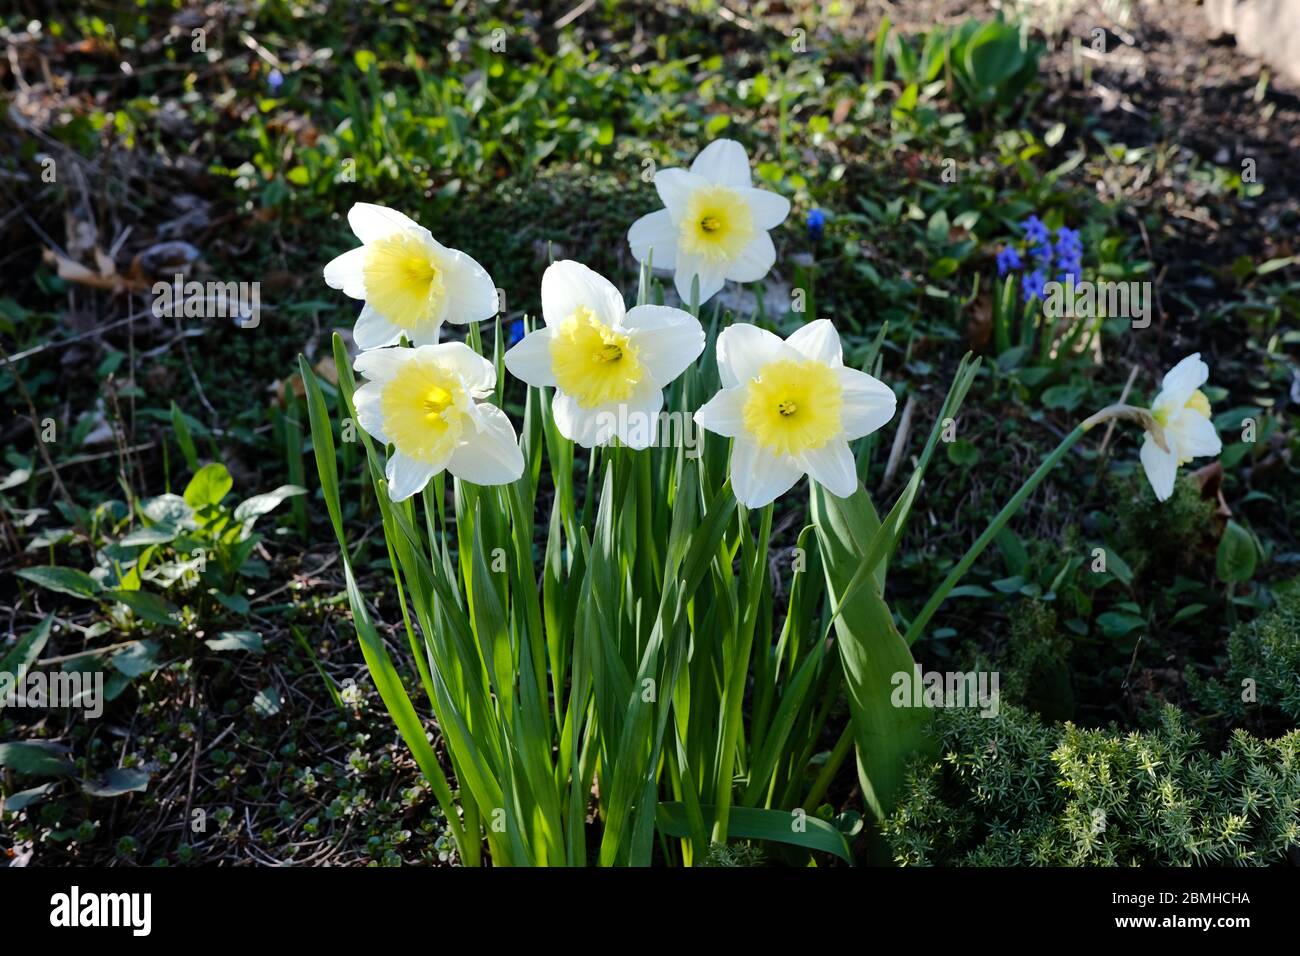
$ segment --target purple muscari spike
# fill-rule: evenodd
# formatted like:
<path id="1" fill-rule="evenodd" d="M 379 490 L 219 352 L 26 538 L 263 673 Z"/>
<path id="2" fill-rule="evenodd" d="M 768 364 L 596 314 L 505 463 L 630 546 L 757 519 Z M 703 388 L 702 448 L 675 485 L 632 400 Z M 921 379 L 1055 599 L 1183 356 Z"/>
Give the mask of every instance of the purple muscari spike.
<path id="1" fill-rule="evenodd" d="M 1005 246 L 997 253 L 996 260 L 999 277 L 1006 275 L 1008 271 L 1017 270 L 1022 267 L 1022 262 L 1019 254 L 1015 248 L 1011 246 Z"/>
<path id="2" fill-rule="evenodd" d="M 1046 225 L 1041 221 L 1037 215 L 1031 215 L 1020 223 L 1020 227 L 1023 231 L 1028 242 L 1032 244 L 1038 244 L 1048 242 L 1050 238 Z"/>
<path id="3" fill-rule="evenodd" d="M 1046 279 L 1042 269 L 1037 269 L 1025 275 L 1022 280 L 1022 294 L 1024 302 L 1028 302 L 1035 298 L 1044 299 Z"/>
<path id="4" fill-rule="evenodd" d="M 813 242 L 817 242 L 821 240 L 824 232 L 825 222 L 825 215 L 822 210 L 815 208 L 809 211 L 806 221 L 806 225 L 809 235 Z"/>

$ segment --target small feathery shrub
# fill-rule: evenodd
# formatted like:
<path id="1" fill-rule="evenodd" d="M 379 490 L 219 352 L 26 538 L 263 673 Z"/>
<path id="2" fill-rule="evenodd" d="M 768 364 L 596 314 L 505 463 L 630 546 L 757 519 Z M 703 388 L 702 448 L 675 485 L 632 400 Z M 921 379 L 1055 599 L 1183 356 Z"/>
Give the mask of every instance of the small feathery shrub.
<path id="1" fill-rule="evenodd" d="M 1195 481 L 1184 478 L 1176 483 L 1170 498 L 1162 503 L 1144 486 L 1141 476 L 1136 473 L 1124 479 L 1115 479 L 1107 498 L 1113 505 L 1113 523 L 1116 530 L 1116 545 L 1137 577 L 1149 570 L 1186 568 L 1201 554 L 1212 554 L 1215 540 L 1213 515 L 1215 503 L 1201 497 Z"/>
<path id="2" fill-rule="evenodd" d="M 1208 710 L 1227 715 L 1234 723 L 1281 715 L 1292 723 L 1300 720 L 1300 581 L 1300 577 L 1277 591 L 1278 605 L 1250 622 L 1239 625 L 1230 636 L 1227 646 L 1227 666 L 1221 678 L 1204 679 L 1191 665 L 1185 670 L 1185 680 L 1194 699 Z"/>
<path id="3" fill-rule="evenodd" d="M 1010 641 L 1004 685 L 1004 699 L 1019 703 L 1048 719 L 1068 719 L 1074 716 L 1075 698 L 1070 671 L 1071 640 L 1060 632 L 1056 612 L 1052 607 L 1041 601 L 1028 600 L 1021 603 L 1010 617 Z"/>
<path id="4" fill-rule="evenodd" d="M 1274 740 L 1261 740 L 1239 728 L 1219 755 L 1207 751 L 1179 709 L 1165 707 L 1151 732 L 1082 729 L 1071 724 L 1049 725 L 1016 706 L 1004 703 L 999 719 L 987 719 L 965 708 L 940 711 L 933 727 L 940 741 L 940 759 L 913 763 L 900 801 L 883 829 L 896 862 L 906 865 L 1022 866 L 1027 865 L 1268 865 L 1283 861 L 1288 850 L 1300 844 L 1300 730 Z"/>

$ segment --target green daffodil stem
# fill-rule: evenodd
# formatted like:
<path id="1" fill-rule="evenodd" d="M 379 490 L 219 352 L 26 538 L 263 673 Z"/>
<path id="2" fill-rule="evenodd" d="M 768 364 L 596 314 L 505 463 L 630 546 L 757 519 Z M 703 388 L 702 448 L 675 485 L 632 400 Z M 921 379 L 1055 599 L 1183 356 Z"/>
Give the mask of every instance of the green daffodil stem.
<path id="1" fill-rule="evenodd" d="M 918 639 L 933 615 L 967 571 L 1021 507 L 1041 482 L 1077 441 L 1096 423 L 1092 418 L 1070 432 L 1006 504 L 945 578 L 910 625 L 904 637 L 909 646 Z"/>
<path id="2" fill-rule="evenodd" d="M 1150 432 L 1158 443 L 1163 444 L 1163 435 L 1158 424 L 1146 410 L 1126 405 L 1113 405 L 1103 409 L 1076 426 L 1044 460 L 1036 470 L 1002 509 L 933 593 L 918 615 L 912 621 L 904 637 L 909 646 L 915 643 L 936 611 L 977 559 L 1019 510 L 1041 482 L 1083 436 L 1094 427 L 1114 419 L 1125 419 L 1137 422 Z M 851 750 L 852 724 L 846 727 L 805 800 L 806 806 L 815 807 L 821 800 L 843 761 Z"/>
<path id="3" fill-rule="evenodd" d="M 716 782 L 717 807 L 711 838 L 714 843 L 726 843 L 731 809 L 734 767 L 744 722 L 743 701 L 750 669 L 750 660 L 767 570 L 767 555 L 771 529 L 773 507 L 769 503 L 761 511 L 759 532 L 755 550 L 750 554 L 749 573 L 741 580 L 749 586 L 744 593 L 744 606 L 738 620 L 733 659 L 725 675 L 725 687 L 723 704 L 721 748 L 718 753 L 718 770 Z M 742 513 L 742 534 L 748 534 L 748 520 Z"/>

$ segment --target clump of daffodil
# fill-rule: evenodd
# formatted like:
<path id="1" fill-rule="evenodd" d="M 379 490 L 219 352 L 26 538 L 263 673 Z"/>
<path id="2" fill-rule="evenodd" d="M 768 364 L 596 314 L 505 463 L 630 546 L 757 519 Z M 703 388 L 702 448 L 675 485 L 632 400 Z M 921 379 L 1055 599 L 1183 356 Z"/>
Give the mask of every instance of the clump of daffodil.
<path id="1" fill-rule="evenodd" d="M 437 343 L 442 322 L 465 323 L 486 320 L 499 311 L 496 286 L 481 265 L 467 254 L 440 244 L 429 231 L 401 213 L 372 203 L 355 203 L 347 215 L 350 226 L 362 245 L 333 259 L 324 268 L 325 283 L 365 303 L 353 330 L 354 340 L 361 350 L 395 344 L 404 334 L 416 345 Z"/>
<path id="2" fill-rule="evenodd" d="M 805 474 L 841 499 L 852 495 L 858 487 L 855 460 L 847 442 L 872 433 L 888 422 L 895 413 L 896 397 L 890 388 L 869 374 L 844 366 L 839 335 L 828 320 L 817 320 L 797 330 L 786 340 L 753 325 L 735 324 L 722 331 L 717 341 L 717 357 L 722 389 L 695 413 L 695 421 L 705 429 L 734 439 L 730 468 L 732 487 L 738 502 L 752 509 L 771 503 Z"/>
<path id="3" fill-rule="evenodd" d="M 385 348 L 363 352 L 355 361 L 355 369 L 369 380 L 353 396 L 359 426 L 378 441 L 395 447 L 385 466 L 389 497 L 394 501 L 404 500 L 422 489 L 433 476 L 445 470 L 456 477 L 480 485 L 506 484 L 522 476 L 523 458 L 513 426 L 502 409 L 481 401 L 492 393 L 496 383 L 495 366 L 463 343 L 451 342 L 413 348 Z"/>
<path id="4" fill-rule="evenodd" d="M 699 278 L 699 305 L 718 292 L 727 279 L 748 283 L 763 278 L 775 262 L 775 250 L 769 231 L 779 226 L 789 213 L 790 202 L 778 194 L 753 188 L 748 158 L 742 145 L 724 138 L 710 143 L 695 159 L 689 171 L 675 167 L 656 172 L 653 182 L 666 208 L 637 219 L 627 234 L 632 253 L 638 261 L 674 272 L 675 286 L 683 302 L 691 301 L 693 279 Z"/>
<path id="5" fill-rule="evenodd" d="M 549 266 L 542 278 L 541 293 L 544 327 L 528 334 L 504 355 L 505 365 L 514 376 L 534 387 L 556 387 L 552 410 L 559 433 L 586 448 L 617 438 L 628 447 L 647 448 L 654 439 L 654 426 L 663 403 L 663 388 L 681 374 L 703 351 L 705 336 L 697 319 L 680 309 L 646 304 L 627 310 L 619 289 L 583 264 L 564 259 Z"/>
<path id="6" fill-rule="evenodd" d="M 1164 376 L 1159 393 L 1152 404 L 1150 415 L 1159 431 L 1148 429 L 1140 454 L 1140 460 L 1158 500 L 1166 501 L 1173 492 L 1178 467 L 1197 457 L 1218 455 L 1222 449 L 1222 442 L 1211 420 L 1210 403 L 1201 388 L 1208 380 L 1209 369 L 1197 353 L 1184 358 Z"/>

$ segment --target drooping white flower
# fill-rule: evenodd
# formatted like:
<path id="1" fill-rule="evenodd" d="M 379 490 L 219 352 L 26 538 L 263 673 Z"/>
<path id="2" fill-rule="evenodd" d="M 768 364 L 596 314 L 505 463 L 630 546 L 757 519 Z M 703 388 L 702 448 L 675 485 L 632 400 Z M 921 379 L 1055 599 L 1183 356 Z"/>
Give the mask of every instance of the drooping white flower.
<path id="1" fill-rule="evenodd" d="M 488 397 L 496 386 L 495 366 L 460 341 L 412 348 L 384 348 L 362 352 L 355 361 L 355 369 L 369 380 L 353 394 L 358 425 L 379 442 L 395 446 L 385 466 L 390 498 L 398 502 L 423 489 L 431 477 L 445 470 L 459 478 L 480 485 L 506 484 L 522 476 L 524 462 L 513 426 L 501 408 L 478 400 Z"/>
<path id="2" fill-rule="evenodd" d="M 801 327 L 786 340 L 750 324 L 734 324 L 723 331 L 718 338 L 717 353 L 722 389 L 694 414 L 696 422 L 705 429 L 734 439 L 730 468 L 732 488 L 738 502 L 751 509 L 765 506 L 790 489 L 804 473 L 839 498 L 851 496 L 858 487 L 855 460 L 847 442 L 874 432 L 893 418 L 897 399 L 889 387 L 869 374 L 844 366 L 839 335 L 828 320 L 818 320 Z"/>
<path id="3" fill-rule="evenodd" d="M 354 328 L 354 340 L 361 350 L 395 344 L 404 332 L 415 345 L 436 344 L 443 321 L 461 324 L 489 319 L 499 311 L 496 286 L 481 265 L 467 254 L 440 244 L 429 231 L 398 211 L 372 204 L 356 202 L 347 214 L 350 226 L 362 245 L 333 259 L 324 268 L 325 283 L 365 303 Z"/>
<path id="4" fill-rule="evenodd" d="M 699 276 L 699 305 L 717 293 L 727 279 L 743 282 L 757 281 L 767 274 L 775 260 L 775 250 L 769 231 L 779 226 L 789 213 L 790 203 L 785 197 L 753 187 L 748 159 L 743 147 L 733 140 L 721 139 L 710 143 L 695 159 L 689 171 L 677 167 L 656 172 L 654 184 L 666 208 L 639 218 L 627 234 L 633 256 L 640 262 L 651 261 L 653 267 L 674 271 L 676 289 L 683 302 L 690 302 L 693 278 Z"/>
<path id="5" fill-rule="evenodd" d="M 542 277 L 541 296 L 545 327 L 531 332 L 504 355 L 505 365 L 514 376 L 533 386 L 557 388 L 552 407 L 557 428 L 563 436 L 587 448 L 617 437 L 625 445 L 640 449 L 653 443 L 658 414 L 663 404 L 663 388 L 678 376 L 702 353 L 705 337 L 698 320 L 680 309 L 647 304 L 626 310 L 621 293 L 612 283 L 580 263 L 564 259 L 549 266 Z"/>
<path id="6" fill-rule="evenodd" d="M 1163 377 L 1160 391 L 1152 404 L 1151 415 L 1160 427 L 1166 448 L 1162 448 L 1154 435 L 1147 432 L 1140 453 L 1140 460 L 1158 500 L 1166 501 L 1173 492 L 1178 467 L 1197 457 L 1218 455 L 1222 449 L 1222 442 L 1210 418 L 1210 403 L 1201 389 L 1208 379 L 1209 369 L 1197 353 L 1184 358 Z"/>

